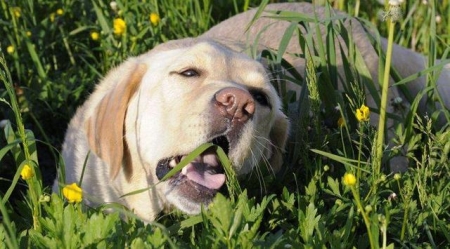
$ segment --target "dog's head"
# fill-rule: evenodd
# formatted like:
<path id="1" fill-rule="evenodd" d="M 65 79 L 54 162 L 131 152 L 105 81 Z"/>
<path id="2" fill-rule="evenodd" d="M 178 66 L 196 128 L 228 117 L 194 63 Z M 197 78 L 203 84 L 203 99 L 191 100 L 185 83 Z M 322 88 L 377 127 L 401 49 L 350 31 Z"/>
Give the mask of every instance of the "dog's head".
<path id="1" fill-rule="evenodd" d="M 204 143 L 211 142 L 221 147 L 227 153 L 238 176 L 247 173 L 264 161 L 275 171 L 279 169 L 282 163 L 282 152 L 286 142 L 288 130 L 288 122 L 281 110 L 280 100 L 269 81 L 267 73 L 261 64 L 240 53 L 236 53 L 224 46 L 212 41 L 187 39 L 164 44 L 141 56 L 128 61 L 121 68 L 126 68 L 110 91 L 106 93 L 89 119 L 86 127 L 90 149 L 110 166 L 110 174 L 113 179 L 119 174 L 124 174 L 130 184 L 138 179 L 145 178 L 150 183 L 156 183 L 185 156 Z M 215 152 L 208 150 L 172 177 L 158 186 L 159 202 L 168 202 L 187 213 L 198 213 L 202 204 L 208 204 L 226 181 L 224 172 Z"/>

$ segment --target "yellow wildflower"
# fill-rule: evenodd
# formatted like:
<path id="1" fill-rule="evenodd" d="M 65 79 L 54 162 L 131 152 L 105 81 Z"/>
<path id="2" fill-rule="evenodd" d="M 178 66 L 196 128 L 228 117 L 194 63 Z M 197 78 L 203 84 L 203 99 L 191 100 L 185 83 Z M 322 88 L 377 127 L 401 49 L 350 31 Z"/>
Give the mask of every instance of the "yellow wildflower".
<path id="1" fill-rule="evenodd" d="M 55 18 L 55 13 L 51 13 L 50 16 L 50 21 L 53 22 L 54 22 Z"/>
<path id="2" fill-rule="evenodd" d="M 126 28 L 126 24 L 124 20 L 121 18 L 116 18 L 113 23 L 114 33 L 115 34 L 120 36 L 121 35 L 125 32 Z"/>
<path id="3" fill-rule="evenodd" d="M 370 116 L 370 111 L 368 107 L 363 104 L 360 108 L 356 110 L 355 115 L 358 121 L 361 122 L 368 121 Z"/>
<path id="4" fill-rule="evenodd" d="M 15 17 L 18 18 L 21 16 L 21 9 L 18 7 L 14 7 L 13 10 L 12 10 Z"/>
<path id="5" fill-rule="evenodd" d="M 34 173 L 32 169 L 29 165 L 26 164 L 22 169 L 21 174 L 22 179 L 25 180 L 31 179 L 34 175 Z"/>
<path id="6" fill-rule="evenodd" d="M 343 179 L 343 184 L 347 186 L 354 186 L 356 183 L 356 177 L 351 173 L 345 173 Z"/>
<path id="7" fill-rule="evenodd" d="M 65 186 L 63 189 L 63 193 L 64 197 L 68 200 L 69 203 L 78 203 L 82 201 L 82 199 L 83 193 L 81 188 L 75 183 L 73 183 L 73 184 Z"/>
<path id="8" fill-rule="evenodd" d="M 64 10 L 62 9 L 57 9 L 56 13 L 57 15 L 62 16 L 64 14 Z"/>
<path id="9" fill-rule="evenodd" d="M 339 128 L 340 127 L 344 127 L 346 123 L 345 124 L 345 119 L 342 117 L 340 117 L 337 122 Z"/>
<path id="10" fill-rule="evenodd" d="M 31 37 L 32 35 L 33 34 L 29 31 L 26 31 L 26 35 L 27 37 Z"/>
<path id="11" fill-rule="evenodd" d="M 90 37 L 91 35 L 91 39 L 95 41 L 99 40 L 100 36 L 98 32 L 94 31 L 92 33 L 91 31 Z"/>
<path id="12" fill-rule="evenodd" d="M 11 45 L 7 47 L 7 53 L 9 54 L 13 54 L 15 51 L 15 47 L 12 45 Z"/>
<path id="13" fill-rule="evenodd" d="M 151 22 L 153 26 L 157 26 L 159 23 L 160 22 L 160 18 L 158 14 L 156 13 L 151 13 L 149 19 L 150 17 L 150 22 Z"/>

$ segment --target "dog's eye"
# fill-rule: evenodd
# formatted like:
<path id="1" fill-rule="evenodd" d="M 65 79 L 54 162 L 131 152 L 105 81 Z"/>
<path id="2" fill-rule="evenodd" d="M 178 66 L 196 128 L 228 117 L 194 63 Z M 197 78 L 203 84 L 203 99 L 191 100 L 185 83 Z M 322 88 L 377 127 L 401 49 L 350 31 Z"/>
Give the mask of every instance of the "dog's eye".
<path id="1" fill-rule="evenodd" d="M 184 76 L 185 77 L 195 77 L 200 76 L 200 74 L 197 70 L 193 69 L 189 69 L 185 70 L 181 72 L 180 71 L 180 75 Z"/>
<path id="2" fill-rule="evenodd" d="M 256 90 L 250 90 L 250 93 L 255 100 L 256 101 L 261 105 L 270 107 L 270 104 L 268 98 L 266 94 L 260 91 Z"/>

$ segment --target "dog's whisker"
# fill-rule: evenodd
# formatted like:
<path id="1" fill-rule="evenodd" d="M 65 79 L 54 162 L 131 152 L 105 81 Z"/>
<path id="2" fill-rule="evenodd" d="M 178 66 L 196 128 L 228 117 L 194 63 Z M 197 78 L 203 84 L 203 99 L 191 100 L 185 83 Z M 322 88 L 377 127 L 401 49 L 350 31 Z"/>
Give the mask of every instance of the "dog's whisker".
<path id="1" fill-rule="evenodd" d="M 252 171 L 251 172 L 249 177 L 251 177 L 253 173 L 255 173 L 261 190 L 261 194 L 262 194 L 264 189 L 264 193 L 266 189 L 264 180 L 263 175 L 259 167 L 259 165 L 258 161 L 259 161 L 256 157 L 254 151 L 251 149 L 250 151 L 252 155 L 252 159 L 254 163 L 254 167 Z"/>
<path id="2" fill-rule="evenodd" d="M 255 135 L 255 137 L 266 141 L 268 144 L 269 145 L 277 149 L 281 150 L 284 149 L 279 146 L 273 143 L 273 141 L 268 138 L 267 138 L 263 136 L 259 136 Z"/>
<path id="3" fill-rule="evenodd" d="M 262 153 L 263 151 L 268 149 L 269 147 L 278 148 L 271 140 L 263 136 L 259 136 L 255 134 L 254 137 L 255 137 L 254 141 L 255 141 L 261 145 L 261 159 L 264 163 L 269 171 L 274 175 L 275 175 L 275 172 L 271 164 L 270 165 L 270 161 L 264 153 Z M 266 142 L 266 143 L 261 142 L 260 140 L 262 140 Z"/>
<path id="4" fill-rule="evenodd" d="M 257 151 L 255 154 L 255 150 L 251 150 L 252 155 L 252 159 L 255 165 L 254 170 L 260 184 L 261 188 L 265 190 L 266 188 L 265 186 L 264 175 L 259 167 L 261 167 L 260 166 L 262 162 L 273 175 L 274 173 L 273 169 L 271 166 L 268 158 L 264 153 L 264 151 L 267 151 L 268 147 L 266 146 L 271 146 L 272 142 L 266 138 L 255 134 L 254 137 L 254 141 L 260 146 L 256 146 Z M 260 156 L 260 158 L 257 158 L 256 154 Z"/>

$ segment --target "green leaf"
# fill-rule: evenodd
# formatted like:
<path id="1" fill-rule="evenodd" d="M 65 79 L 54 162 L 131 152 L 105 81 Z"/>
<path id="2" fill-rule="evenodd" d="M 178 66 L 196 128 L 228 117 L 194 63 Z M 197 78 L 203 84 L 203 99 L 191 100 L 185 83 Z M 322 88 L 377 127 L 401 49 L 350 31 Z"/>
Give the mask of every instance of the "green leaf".
<path id="1" fill-rule="evenodd" d="M 8 144 L 1 149 L 0 150 L 0 161 L 5 155 L 5 154 L 14 148 L 18 146 L 21 142 L 21 140 L 19 139 L 17 139 L 11 143 Z"/>
<path id="2" fill-rule="evenodd" d="M 335 195 L 340 197 L 341 196 L 339 184 L 339 180 L 335 179 L 334 179 L 331 177 L 327 177 L 328 186 L 329 186 L 332 191 Z"/>
<path id="3" fill-rule="evenodd" d="M 194 215 L 196 216 L 191 216 L 188 218 L 182 221 L 181 220 L 180 227 L 182 229 L 193 227 L 198 224 L 202 222 L 203 222 L 203 216 L 199 215 Z"/>
<path id="4" fill-rule="evenodd" d="M 317 210 L 312 202 L 307 206 L 306 213 L 300 210 L 299 215 L 299 227 L 300 235 L 303 239 L 304 240 L 306 245 L 312 245 L 312 238 L 314 231 L 317 226 L 321 216 L 320 215 L 316 216 L 317 212 Z"/>

